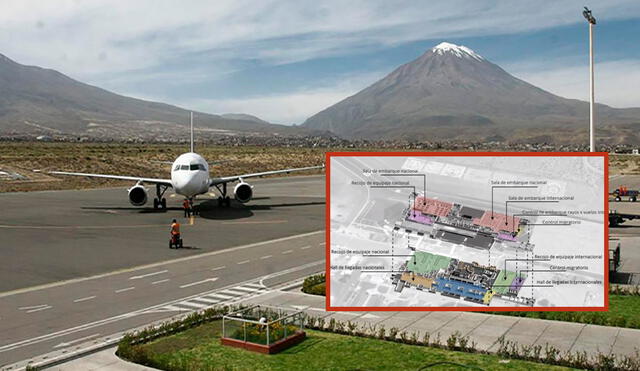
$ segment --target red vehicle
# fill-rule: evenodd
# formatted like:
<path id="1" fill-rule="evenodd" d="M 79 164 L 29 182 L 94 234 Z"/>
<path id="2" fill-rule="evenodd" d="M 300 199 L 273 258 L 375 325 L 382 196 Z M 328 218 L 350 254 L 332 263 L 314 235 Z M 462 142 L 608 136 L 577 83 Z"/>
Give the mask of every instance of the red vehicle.
<path id="1" fill-rule="evenodd" d="M 183 242 L 181 238 L 180 234 L 172 234 L 171 237 L 169 244 L 169 247 L 178 249 L 183 247 Z"/>
<path id="2" fill-rule="evenodd" d="M 640 191 L 636 190 L 631 190 L 626 187 L 626 186 L 622 186 L 614 190 L 613 194 L 615 197 L 615 201 L 619 202 L 622 201 L 622 197 L 628 197 L 630 202 L 636 202 L 638 198 L 639 196 L 640 198 Z"/>

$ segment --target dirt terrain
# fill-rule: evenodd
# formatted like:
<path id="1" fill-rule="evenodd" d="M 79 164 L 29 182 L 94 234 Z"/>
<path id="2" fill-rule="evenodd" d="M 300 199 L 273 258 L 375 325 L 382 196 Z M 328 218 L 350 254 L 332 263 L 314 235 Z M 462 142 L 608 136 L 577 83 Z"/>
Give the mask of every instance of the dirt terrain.
<path id="1" fill-rule="evenodd" d="M 22 142 L 0 142 L 0 192 L 31 191 L 105 187 L 125 185 L 131 185 L 131 181 L 123 181 L 64 176 L 52 176 L 44 173 L 53 170 L 166 178 L 170 177 L 170 165 L 176 157 L 189 150 L 183 145 L 153 144 L 58 143 Z M 325 149 L 317 148 L 237 146 L 239 147 L 207 146 L 196 146 L 196 151 L 207 159 L 215 176 L 222 176 L 296 167 L 319 165 L 323 163 Z"/>
<path id="2" fill-rule="evenodd" d="M 188 150 L 184 144 L 137 144 L 89 143 L 15 142 L 0 142 L 0 192 L 76 189 L 132 185 L 129 181 L 46 175 L 46 171 L 55 170 L 167 178 L 170 173 L 170 163 L 178 156 Z M 196 145 L 196 151 L 205 157 L 211 166 L 213 176 L 221 176 L 287 168 L 319 165 L 324 162 L 324 152 L 329 151 L 340 151 L 346 149 L 334 148 L 284 147 L 270 146 L 234 146 Z M 640 174 L 640 155 L 620 154 L 611 154 L 610 158 L 609 171 L 610 175 L 620 174 L 624 175 Z M 366 151 L 374 151 L 368 147 Z"/>

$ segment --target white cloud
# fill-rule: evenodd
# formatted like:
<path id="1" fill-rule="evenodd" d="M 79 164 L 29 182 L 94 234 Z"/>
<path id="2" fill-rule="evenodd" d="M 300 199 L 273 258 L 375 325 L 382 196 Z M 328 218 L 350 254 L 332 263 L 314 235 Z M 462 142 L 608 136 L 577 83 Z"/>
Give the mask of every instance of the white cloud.
<path id="1" fill-rule="evenodd" d="M 149 81 L 186 81 L 211 80 L 242 68 L 242 61 L 276 65 L 383 48 L 417 40 L 489 35 L 537 30 L 584 21 L 580 13 L 583 3 L 579 0 L 524 2 L 453 0 L 425 2 L 415 1 L 358 0 L 302 1 L 195 0 L 186 2 L 151 0 L 64 0 L 50 1 L 28 0 L 4 0 L 0 14 L 0 52 L 21 63 L 53 68 L 80 80 L 121 92 L 132 89 L 127 84 L 145 85 Z M 211 95 L 185 101 L 173 95 L 161 97 L 151 89 L 140 88 L 133 94 L 209 112 L 243 112 L 252 113 L 271 121 L 284 123 L 301 122 L 309 116 L 359 90 L 376 79 L 371 78 L 349 84 L 340 83 L 333 88 L 314 80 L 306 87 L 292 87 L 290 91 L 279 95 L 257 96 L 249 90 L 246 98 L 221 99 Z M 598 100 L 618 105 L 637 105 L 638 71 L 631 62 L 620 62 L 624 65 L 598 65 Z M 523 78 L 561 95 L 583 98 L 585 79 L 580 68 L 557 68 L 547 72 L 540 68 L 519 71 Z M 594 11 L 598 18 L 609 20 L 640 17 L 640 2 L 633 0 L 609 0 L 598 4 Z"/>
<path id="2" fill-rule="evenodd" d="M 327 55 L 348 54 L 355 48 L 388 46 L 414 40 L 485 35 L 533 30 L 583 21 L 580 14 L 582 1 L 539 1 L 534 6 L 527 2 L 471 1 L 460 0 L 431 2 L 402 1 L 398 2 L 358 0 L 346 3 L 342 1 L 243 1 L 221 0 L 213 2 L 204 0 L 187 2 L 142 0 L 133 2 L 121 0 L 66 1 L 4 0 L 0 18 L 0 51 L 22 62 L 54 68 L 80 78 L 85 78 L 106 73 L 148 68 L 181 58 L 184 54 L 208 52 L 213 66 L 221 60 L 235 58 L 256 59 L 275 64 L 311 59 Z M 609 19 L 640 16 L 640 3 L 632 0 L 611 0 L 598 5 L 595 15 Z"/>
<path id="3" fill-rule="evenodd" d="M 621 60 L 595 64 L 595 94 L 596 102 L 619 108 L 626 107 L 640 107 L 640 61 L 634 60 Z M 507 67 L 507 71 L 530 83 L 560 96 L 589 101 L 589 72 L 588 65 L 574 66 L 551 65 L 547 62 L 538 64 L 529 63 Z"/>

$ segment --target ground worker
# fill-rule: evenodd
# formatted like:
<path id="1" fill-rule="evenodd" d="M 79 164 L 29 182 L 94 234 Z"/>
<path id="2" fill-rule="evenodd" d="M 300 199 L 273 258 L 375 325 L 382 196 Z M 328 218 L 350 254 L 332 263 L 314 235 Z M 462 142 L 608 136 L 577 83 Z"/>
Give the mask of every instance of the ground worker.
<path id="1" fill-rule="evenodd" d="M 188 199 L 186 199 L 183 201 L 184 217 L 187 218 L 191 216 L 191 205 Z"/>
<path id="2" fill-rule="evenodd" d="M 171 237 L 177 240 L 178 239 L 180 238 L 180 224 L 175 220 L 177 219 L 173 219 L 171 226 Z"/>

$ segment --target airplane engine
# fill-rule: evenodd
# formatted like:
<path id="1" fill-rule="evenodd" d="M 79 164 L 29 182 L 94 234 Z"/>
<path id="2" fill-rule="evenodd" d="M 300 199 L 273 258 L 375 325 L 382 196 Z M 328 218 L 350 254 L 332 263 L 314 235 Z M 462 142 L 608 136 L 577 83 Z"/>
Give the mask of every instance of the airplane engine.
<path id="1" fill-rule="evenodd" d="M 128 197 L 131 204 L 135 206 L 141 206 L 147 203 L 147 190 L 141 185 L 136 185 L 128 190 Z"/>
<path id="2" fill-rule="evenodd" d="M 244 182 L 239 182 L 234 188 L 234 196 L 237 201 L 241 203 L 245 203 L 251 201 L 253 192 L 252 188 L 249 184 Z"/>

